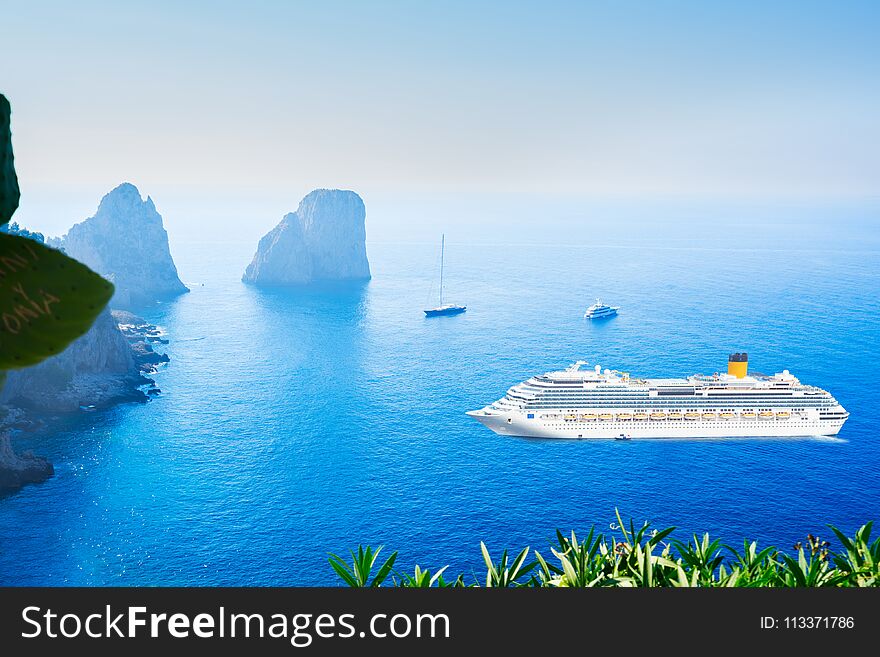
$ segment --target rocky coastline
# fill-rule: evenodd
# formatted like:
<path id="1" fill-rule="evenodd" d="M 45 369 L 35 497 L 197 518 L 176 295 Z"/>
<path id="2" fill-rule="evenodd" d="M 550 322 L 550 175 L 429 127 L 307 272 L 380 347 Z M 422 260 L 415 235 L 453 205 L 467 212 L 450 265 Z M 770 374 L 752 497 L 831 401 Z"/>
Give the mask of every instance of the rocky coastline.
<path id="1" fill-rule="evenodd" d="M 160 392 L 151 376 L 169 358 L 158 347 L 168 343 L 159 328 L 124 308 L 147 306 L 189 291 L 180 279 L 171 255 L 167 233 L 151 197 L 143 199 L 134 184 L 123 183 L 104 196 L 95 215 L 73 226 L 63 238 L 46 240 L 43 235 L 12 225 L 8 230 L 66 252 L 72 257 L 83 262 L 115 284 L 116 292 L 107 309 L 99 315 L 90 329 L 63 352 L 32 367 L 7 372 L 0 390 L 0 491 L 14 490 L 28 483 L 44 481 L 55 471 L 49 461 L 28 452 L 16 453 L 13 447 L 16 435 L 38 432 L 51 432 L 59 418 L 104 409 L 122 403 L 145 403 Z"/>
<path id="2" fill-rule="evenodd" d="M 123 403 L 146 403 L 160 391 L 151 376 L 161 364 L 168 362 L 168 355 L 154 350 L 154 345 L 169 343 L 158 327 L 127 311 L 104 311 L 89 331 L 62 353 L 32 368 L 7 372 L 7 379 L 0 393 L 0 493 L 13 491 L 27 484 L 45 481 L 54 474 L 54 468 L 48 460 L 29 451 L 17 453 L 13 446 L 17 435 L 51 432 L 60 419 L 76 414 L 98 411 Z"/>

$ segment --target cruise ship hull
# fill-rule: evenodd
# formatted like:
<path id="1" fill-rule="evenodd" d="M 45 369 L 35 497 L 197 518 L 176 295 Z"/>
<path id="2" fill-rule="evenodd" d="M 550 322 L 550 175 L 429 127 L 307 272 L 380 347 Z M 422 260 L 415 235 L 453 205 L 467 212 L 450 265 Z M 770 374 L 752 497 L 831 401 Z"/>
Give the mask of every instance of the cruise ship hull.
<path id="1" fill-rule="evenodd" d="M 606 420 L 574 421 L 556 420 L 546 421 L 539 418 L 530 418 L 518 412 L 500 413 L 488 408 L 466 413 L 497 434 L 521 437 L 568 439 L 617 439 L 623 434 L 634 439 L 772 437 L 792 437 L 833 436 L 838 434 L 846 419 L 820 420 L 816 417 L 780 419 L 772 418 L 763 419 L 667 420 Z"/>
<path id="2" fill-rule="evenodd" d="M 498 434 L 523 437 L 581 439 L 788 437 L 831 436 L 838 434 L 849 415 L 830 393 L 817 387 L 803 384 L 787 370 L 773 375 L 748 375 L 747 353 L 730 354 L 727 374 L 695 375 L 683 378 L 641 378 L 597 366 L 592 370 L 583 370 L 584 361 L 578 361 L 566 369 L 535 376 L 510 388 L 504 397 L 481 409 L 467 414 Z"/>

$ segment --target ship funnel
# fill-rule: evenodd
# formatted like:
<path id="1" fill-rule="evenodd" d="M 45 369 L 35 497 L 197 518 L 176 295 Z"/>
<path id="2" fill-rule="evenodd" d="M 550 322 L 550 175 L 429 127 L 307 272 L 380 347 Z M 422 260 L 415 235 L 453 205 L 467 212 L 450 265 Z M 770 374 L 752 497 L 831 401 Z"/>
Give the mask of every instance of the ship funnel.
<path id="1" fill-rule="evenodd" d="M 747 353 L 734 353 L 729 356 L 728 363 L 728 374 L 741 379 L 748 375 L 748 358 Z"/>

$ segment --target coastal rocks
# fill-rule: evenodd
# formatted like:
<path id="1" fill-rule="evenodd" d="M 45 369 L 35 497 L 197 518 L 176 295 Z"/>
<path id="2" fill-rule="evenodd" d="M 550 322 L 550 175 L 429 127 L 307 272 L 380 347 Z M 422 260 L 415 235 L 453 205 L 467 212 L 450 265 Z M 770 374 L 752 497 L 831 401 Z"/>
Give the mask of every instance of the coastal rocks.
<path id="1" fill-rule="evenodd" d="M 168 340 L 162 337 L 162 333 L 159 329 L 142 318 L 129 312 L 114 310 L 112 315 L 122 335 L 129 343 L 135 363 L 139 371 L 145 374 L 156 373 L 156 365 L 169 362 L 169 357 L 165 354 L 154 351 L 152 344 L 168 344 Z M 152 394 L 157 394 L 158 389 L 152 388 L 146 392 Z"/>
<path id="2" fill-rule="evenodd" d="M 36 414 L 75 412 L 82 407 L 106 407 L 115 403 L 127 401 L 143 401 L 147 398 L 139 388 L 150 382 L 142 377 L 135 355 L 129 343 L 120 331 L 109 311 L 104 310 L 98 317 L 88 332 L 76 340 L 63 352 L 32 367 L 8 372 L 6 381 L 0 393 L 0 404 L 15 408 L 26 409 Z"/>
<path id="3" fill-rule="evenodd" d="M 29 483 L 38 483 L 46 480 L 54 474 L 54 469 L 51 463 L 46 459 L 35 455 L 29 451 L 17 453 L 12 449 L 10 437 L 8 432 L 3 432 L 0 436 L 0 491 L 15 490 Z"/>
<path id="4" fill-rule="evenodd" d="M 104 310 L 98 317 L 89 331 L 71 344 L 65 351 L 33 367 L 7 372 L 5 383 L 0 391 L 0 490 L 13 490 L 26 484 L 43 481 L 53 474 L 53 466 L 46 459 L 27 452 L 16 454 L 12 447 L 10 434 L 17 431 L 32 432 L 49 428 L 59 415 L 96 410 L 127 402 L 145 402 L 160 392 L 153 380 L 143 375 L 154 373 L 158 364 L 167 361 L 169 356 L 153 351 L 152 342 L 166 343 L 157 327 L 130 313 Z"/>
<path id="5" fill-rule="evenodd" d="M 318 189 L 308 194 L 301 202 L 296 212 L 287 214 L 277 226 L 260 240 L 255 256 L 242 277 L 243 282 L 270 286 L 301 285 L 319 281 L 344 280 L 364 280 L 370 278 L 370 270 L 365 247 L 365 207 L 361 198 L 353 191 Z"/>
<path id="6" fill-rule="evenodd" d="M 170 252 L 167 232 L 151 198 L 143 200 L 135 185 L 123 183 L 104 196 L 95 215 L 72 227 L 59 244 L 67 254 L 84 263 L 114 283 L 117 291 L 110 303 L 113 308 L 128 308 L 140 306 L 187 292 L 188 288 L 181 282 Z"/>

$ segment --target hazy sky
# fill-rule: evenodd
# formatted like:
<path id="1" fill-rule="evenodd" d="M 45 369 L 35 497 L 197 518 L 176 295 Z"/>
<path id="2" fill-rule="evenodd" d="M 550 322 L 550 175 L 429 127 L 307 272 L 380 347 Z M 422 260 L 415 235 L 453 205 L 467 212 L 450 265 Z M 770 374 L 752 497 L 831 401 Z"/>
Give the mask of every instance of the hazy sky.
<path id="1" fill-rule="evenodd" d="M 88 188 L 94 200 L 121 180 L 135 181 L 145 193 L 157 188 L 273 190 L 296 199 L 313 187 L 343 187 L 391 194 L 436 191 L 820 197 L 876 197 L 880 183 L 880 2 L 528 2 L 43 2 L 0 2 L 0 90 L 11 99 L 17 163 L 25 193 Z"/>

